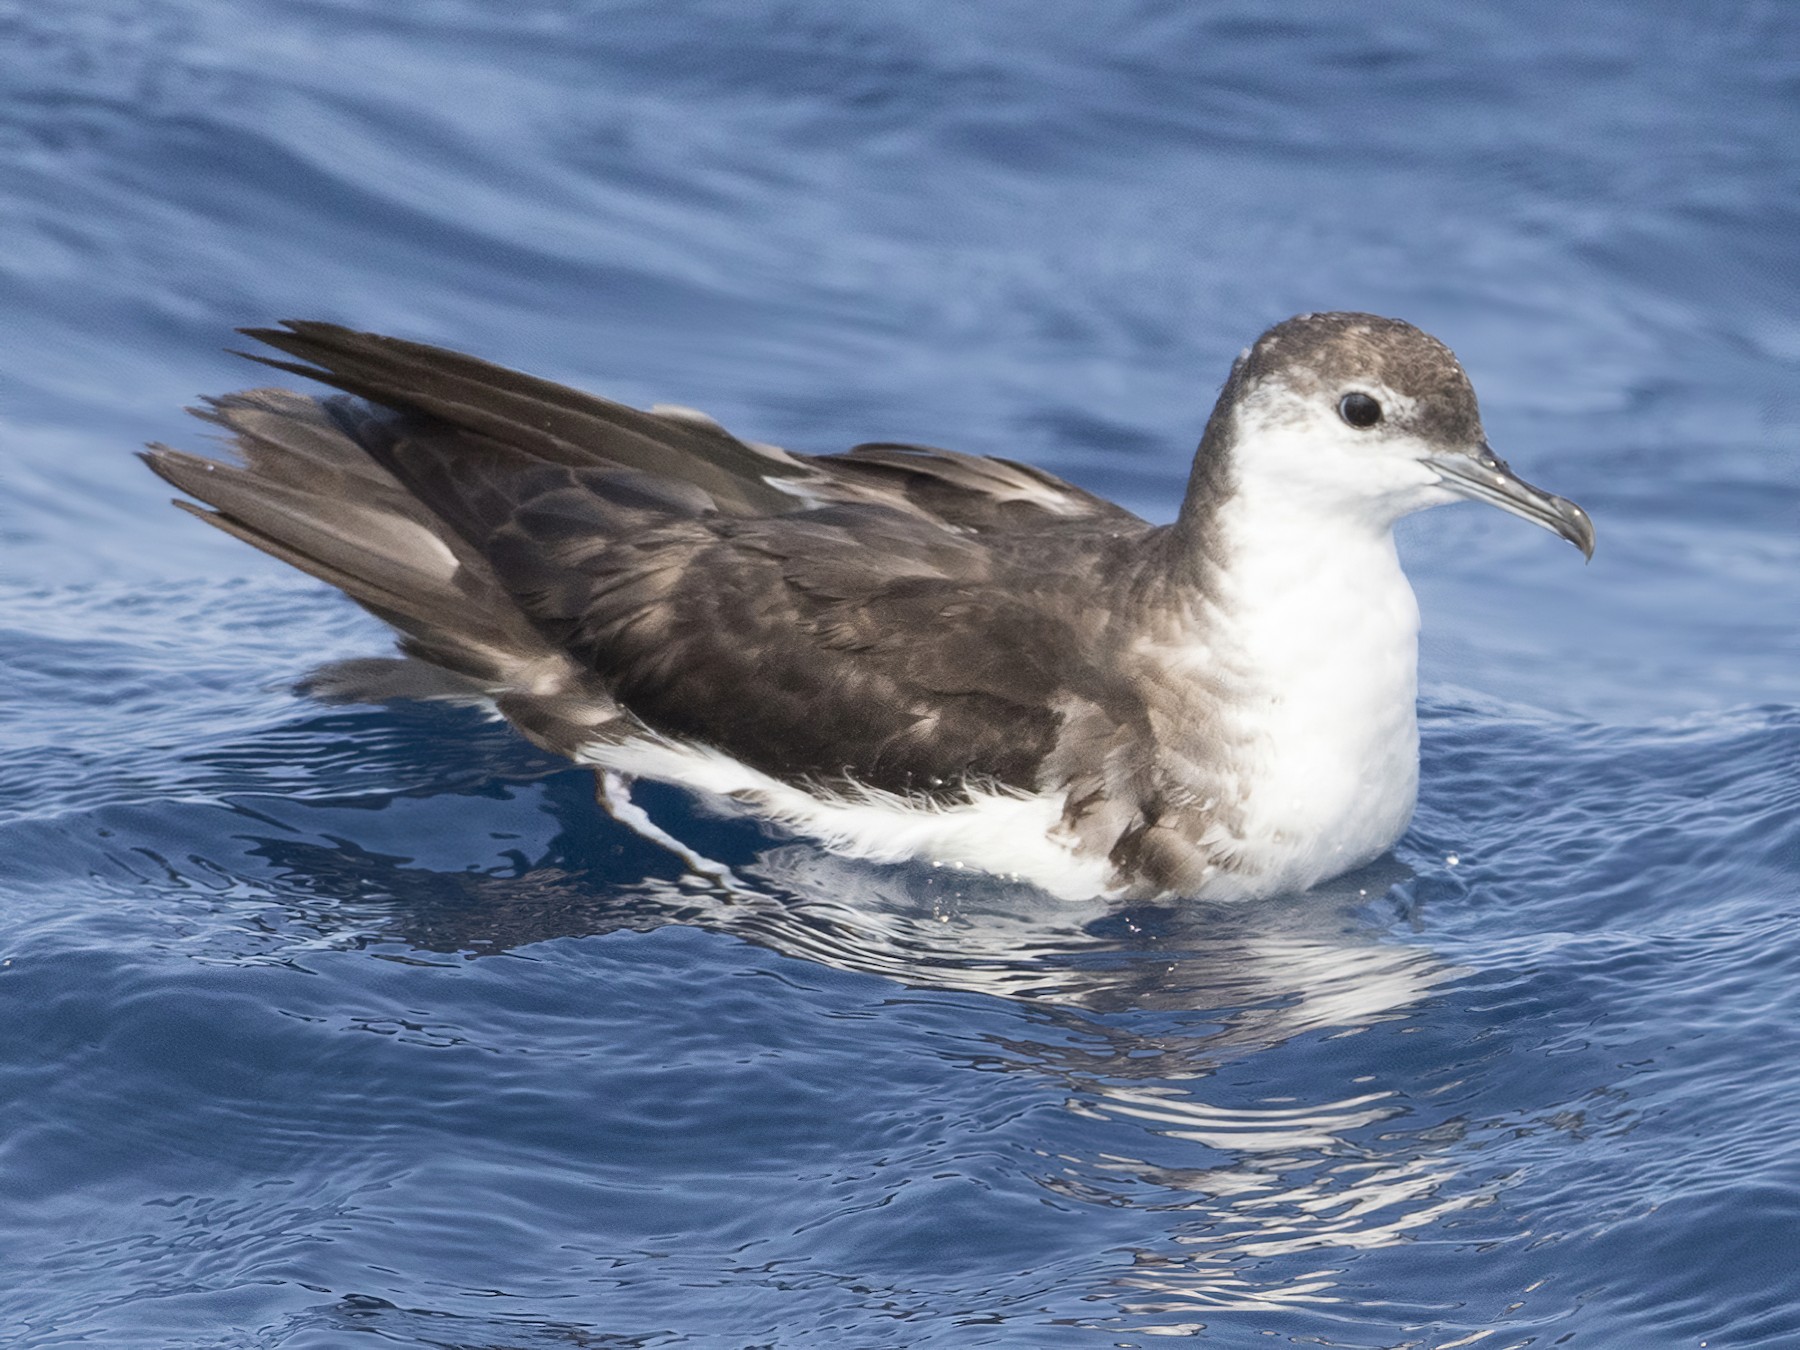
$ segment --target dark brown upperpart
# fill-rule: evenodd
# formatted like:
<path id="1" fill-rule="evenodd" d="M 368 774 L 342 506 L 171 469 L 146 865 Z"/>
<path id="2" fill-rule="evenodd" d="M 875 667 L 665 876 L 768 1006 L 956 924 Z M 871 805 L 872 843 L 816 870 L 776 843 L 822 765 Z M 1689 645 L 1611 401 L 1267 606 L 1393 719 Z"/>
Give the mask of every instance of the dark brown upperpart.
<path id="1" fill-rule="evenodd" d="M 299 360 L 268 362 L 358 395 L 374 407 L 267 392 L 222 400 L 213 418 L 237 436 L 239 466 L 157 448 L 148 458 L 159 475 L 210 506 L 209 522 L 342 589 L 399 630 L 405 652 L 481 688 L 504 682 L 505 666 L 564 661 L 580 674 L 567 695 L 504 696 L 500 709 L 538 742 L 572 754 L 596 732 L 592 704 L 610 699 L 645 728 L 716 747 L 789 783 L 867 786 L 956 800 L 976 785 L 1037 789 L 1072 700 L 1095 709 L 1108 727 L 1144 726 L 1143 689 L 1120 664 L 1138 614 L 1158 601 L 1156 531 L 1131 513 L 1027 466 L 925 447 L 876 445 L 821 458 L 765 451 L 695 418 L 642 412 L 442 350 L 316 323 L 254 333 Z M 453 573 L 420 544 L 420 529 L 437 537 L 461 565 Z"/>

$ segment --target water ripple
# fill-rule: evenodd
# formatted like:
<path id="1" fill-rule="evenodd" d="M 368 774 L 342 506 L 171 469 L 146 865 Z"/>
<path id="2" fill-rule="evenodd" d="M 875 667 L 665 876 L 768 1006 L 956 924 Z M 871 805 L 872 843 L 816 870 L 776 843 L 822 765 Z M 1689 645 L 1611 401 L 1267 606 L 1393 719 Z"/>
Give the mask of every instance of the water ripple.
<path id="1" fill-rule="evenodd" d="M 674 1345 L 1140 1346 L 1169 1335 L 1364 1346 L 1791 1345 L 1800 1148 L 1787 1059 L 1800 974 L 1800 549 L 1791 448 L 1800 429 L 1800 274 L 1791 265 L 1800 164 L 1792 7 L 1216 7 L 1132 1 L 862 6 L 446 1 L 402 10 L 373 0 L 0 4 L 1 325 L 0 670 L 0 1162 L 0 1341 L 33 1346 Z M 1515 521 L 1468 507 L 1410 521 L 1401 541 L 1425 611 L 1423 805 L 1394 859 L 1313 895 L 1246 907 L 1081 908 L 948 869 L 864 867 L 650 789 L 651 813 L 738 873 L 738 889 L 703 886 L 595 811 L 590 782 L 479 718 L 438 709 L 317 709 L 288 691 L 311 664 L 384 645 L 373 622 L 174 512 L 125 452 L 149 437 L 194 443 L 178 405 L 251 378 L 220 351 L 234 325 L 307 314 L 464 346 L 629 400 L 701 405 L 746 434 L 812 451 L 895 437 L 1026 458 L 1166 518 L 1218 379 L 1263 322 L 1323 306 L 1404 314 L 1451 340 L 1473 373 L 1494 440 L 1523 470 L 1590 507 L 1603 537 L 1592 567 Z"/>

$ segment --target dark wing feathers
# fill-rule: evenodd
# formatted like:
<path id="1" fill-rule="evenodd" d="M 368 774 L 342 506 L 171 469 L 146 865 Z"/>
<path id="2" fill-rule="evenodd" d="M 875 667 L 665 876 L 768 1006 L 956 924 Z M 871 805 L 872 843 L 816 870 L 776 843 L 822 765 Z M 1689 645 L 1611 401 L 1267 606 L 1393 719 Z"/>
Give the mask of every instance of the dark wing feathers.
<path id="1" fill-rule="evenodd" d="M 200 413 L 235 436 L 238 465 L 154 447 L 150 466 L 180 490 L 210 505 L 209 522 L 338 587 L 400 630 L 406 652 L 484 688 L 540 742 L 571 750 L 581 728 L 636 725 L 714 745 L 778 777 L 940 793 L 981 781 L 1031 788 L 1057 737 L 1059 693 L 1096 640 L 1090 599 L 1122 555 L 1118 543 L 1150 528 L 1128 512 L 1025 465 L 924 447 L 871 443 L 836 456 L 804 457 L 741 441 L 702 417 L 677 410 L 640 411 L 440 349 L 317 323 L 244 331 L 299 360 L 257 359 L 367 400 L 316 400 L 272 390 L 229 396 Z M 371 682 L 373 688 L 433 687 L 411 676 Z"/>
<path id="2" fill-rule="evenodd" d="M 399 630 L 408 653 L 473 682 L 468 690 L 502 683 L 517 654 L 543 642 L 480 557 L 380 468 L 343 429 L 367 419 L 358 410 L 268 388 L 214 399 L 196 413 L 232 434 L 240 463 L 213 460 L 155 445 L 143 456 L 151 468 L 174 487 L 213 508 L 176 503 L 214 526 L 340 589 Z"/>
<path id="3" fill-rule="evenodd" d="M 716 495 L 723 507 L 751 510 L 781 510 L 787 499 L 764 480 L 801 475 L 802 468 L 781 452 L 750 446 L 702 419 L 641 411 L 454 352 L 323 323 L 289 320 L 284 328 L 240 330 L 308 364 L 286 362 L 251 354 L 251 359 L 353 393 L 381 407 L 420 414 L 468 431 L 487 435 L 543 460 L 578 467 L 602 463 L 679 476 Z"/>
<path id="4" fill-rule="evenodd" d="M 822 545 L 817 534 L 799 532 L 792 552 L 781 551 L 779 523 L 760 523 L 756 547 L 742 548 L 732 529 L 705 540 L 669 531 L 651 545 L 649 557 L 597 556 L 590 590 L 572 597 L 581 622 L 569 635 L 570 648 L 597 670 L 622 704 L 659 730 L 722 747 L 775 777 L 831 782 L 842 778 L 901 792 L 956 792 L 972 781 L 1031 787 L 1056 731 L 1054 667 L 1075 648 L 1068 634 L 1035 620 L 1028 597 L 1008 598 L 983 584 L 985 568 L 949 575 L 907 566 L 864 587 L 814 584 L 814 578 L 855 573 L 868 553 L 857 544 Z"/>

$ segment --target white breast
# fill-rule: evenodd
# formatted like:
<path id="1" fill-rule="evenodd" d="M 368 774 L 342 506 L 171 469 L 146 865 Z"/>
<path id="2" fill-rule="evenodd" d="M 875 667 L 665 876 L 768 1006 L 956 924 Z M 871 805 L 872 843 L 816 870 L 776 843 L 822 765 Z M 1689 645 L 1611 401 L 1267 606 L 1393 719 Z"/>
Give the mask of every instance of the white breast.
<path id="1" fill-rule="evenodd" d="M 1381 855 L 1405 829 L 1415 805 L 1418 776 L 1416 702 L 1417 605 L 1386 524 L 1336 516 L 1320 519 L 1274 498 L 1236 502 L 1224 527 L 1234 545 L 1218 599 L 1218 623 L 1206 657 L 1227 669 L 1235 691 L 1225 714 L 1234 734 L 1240 879 L 1220 878 L 1219 889 L 1268 893 L 1300 889 Z"/>

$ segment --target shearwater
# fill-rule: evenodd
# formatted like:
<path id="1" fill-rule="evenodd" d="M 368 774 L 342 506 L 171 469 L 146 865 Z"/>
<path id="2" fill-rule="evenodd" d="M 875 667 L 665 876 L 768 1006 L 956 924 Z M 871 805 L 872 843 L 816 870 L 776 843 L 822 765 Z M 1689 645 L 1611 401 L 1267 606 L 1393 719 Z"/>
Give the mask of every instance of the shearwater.
<path id="1" fill-rule="evenodd" d="M 309 321 L 244 332 L 297 360 L 254 358 L 343 391 L 325 399 L 265 388 L 214 399 L 198 413 L 229 434 L 233 458 L 216 461 L 153 445 L 145 458 L 205 521 L 336 587 L 397 630 L 401 656 L 336 662 L 310 676 L 311 692 L 341 700 L 443 699 L 488 705 L 537 745 L 595 768 L 609 810 L 704 867 L 629 800 L 633 777 L 670 781 L 770 818 L 857 858 L 926 858 L 1018 877 L 1064 897 L 1243 899 L 1301 889 L 1378 857 L 1400 837 L 1416 804 L 1416 601 L 1398 561 L 1391 527 L 1406 513 L 1463 498 L 1483 500 L 1548 528 L 1592 555 L 1594 528 L 1581 508 L 1523 482 L 1487 446 L 1472 385 L 1449 348 L 1410 324 L 1364 313 L 1303 314 L 1272 327 L 1236 360 L 1203 433 L 1177 520 L 1160 527 L 1030 465 L 929 447 L 878 442 L 815 457 L 738 439 L 704 415 L 670 405 L 638 410 L 438 348 Z"/>

